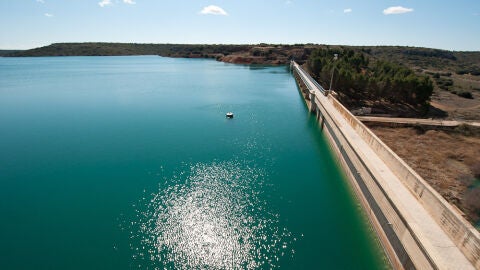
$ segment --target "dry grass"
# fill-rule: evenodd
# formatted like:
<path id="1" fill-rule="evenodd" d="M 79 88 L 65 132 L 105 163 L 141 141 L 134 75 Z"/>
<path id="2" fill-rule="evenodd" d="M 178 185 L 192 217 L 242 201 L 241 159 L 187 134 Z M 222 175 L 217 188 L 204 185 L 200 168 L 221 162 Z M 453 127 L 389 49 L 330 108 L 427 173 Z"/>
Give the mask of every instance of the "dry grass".
<path id="1" fill-rule="evenodd" d="M 474 223 L 478 223 L 480 216 L 480 187 L 475 179 L 480 173 L 480 136 L 467 136 L 457 133 L 434 130 L 429 130 L 425 132 L 421 129 L 409 128 L 371 127 L 375 134 L 381 138 L 385 143 L 403 159 L 447 200 L 455 205 L 464 212 L 468 220 Z"/>
<path id="2" fill-rule="evenodd" d="M 456 95 L 447 91 L 441 90 L 435 90 L 432 98 L 431 105 L 446 112 L 448 114 L 447 118 L 455 120 L 470 120 L 479 121 L 480 117 L 480 91 L 476 90 L 470 91 L 474 98 L 470 99 L 463 98 Z"/>

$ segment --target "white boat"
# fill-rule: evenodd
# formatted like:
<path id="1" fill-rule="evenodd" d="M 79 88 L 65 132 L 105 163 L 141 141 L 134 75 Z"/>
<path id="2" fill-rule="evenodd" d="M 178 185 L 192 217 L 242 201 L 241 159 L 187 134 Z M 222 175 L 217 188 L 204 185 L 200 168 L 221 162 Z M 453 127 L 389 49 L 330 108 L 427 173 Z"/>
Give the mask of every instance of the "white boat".
<path id="1" fill-rule="evenodd" d="M 233 118 L 234 115 L 233 112 L 227 112 L 226 114 L 226 118 Z"/>

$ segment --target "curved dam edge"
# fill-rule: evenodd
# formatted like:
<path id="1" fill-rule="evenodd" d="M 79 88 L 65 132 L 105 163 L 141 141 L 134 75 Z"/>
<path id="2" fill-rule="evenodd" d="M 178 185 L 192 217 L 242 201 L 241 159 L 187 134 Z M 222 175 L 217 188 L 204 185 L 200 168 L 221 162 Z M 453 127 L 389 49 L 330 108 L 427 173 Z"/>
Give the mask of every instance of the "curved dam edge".
<path id="1" fill-rule="evenodd" d="M 471 225 L 464 218 L 412 169 L 330 94 L 317 83 L 296 63 L 292 61 L 291 66 L 301 93 L 310 112 L 314 114 L 331 147 L 372 224 L 386 252 L 394 269 L 480 269 L 480 236 L 478 231 Z"/>

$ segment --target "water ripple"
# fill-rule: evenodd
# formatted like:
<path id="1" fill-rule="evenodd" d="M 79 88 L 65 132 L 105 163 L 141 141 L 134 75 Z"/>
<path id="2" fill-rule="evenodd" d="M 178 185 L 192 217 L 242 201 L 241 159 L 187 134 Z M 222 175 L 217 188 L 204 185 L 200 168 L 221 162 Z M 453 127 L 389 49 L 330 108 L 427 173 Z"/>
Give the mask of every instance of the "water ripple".
<path id="1" fill-rule="evenodd" d="M 159 192 L 152 195 L 150 200 L 146 200 L 144 210 L 139 210 L 138 221 L 134 223 L 137 229 L 132 231 L 132 238 L 139 238 L 139 246 L 132 245 L 134 256 L 140 268 L 193 269 L 241 269 L 276 268 L 281 257 L 294 252 L 291 248 L 292 236 L 286 228 L 279 228 L 279 215 L 269 210 L 267 201 L 262 198 L 262 193 L 265 189 L 264 181 L 266 177 L 262 170 L 250 167 L 243 162 L 214 162 L 209 164 L 202 163 L 191 166 L 188 173 L 179 173 L 179 177 L 166 181 L 167 187 L 160 188 Z"/>

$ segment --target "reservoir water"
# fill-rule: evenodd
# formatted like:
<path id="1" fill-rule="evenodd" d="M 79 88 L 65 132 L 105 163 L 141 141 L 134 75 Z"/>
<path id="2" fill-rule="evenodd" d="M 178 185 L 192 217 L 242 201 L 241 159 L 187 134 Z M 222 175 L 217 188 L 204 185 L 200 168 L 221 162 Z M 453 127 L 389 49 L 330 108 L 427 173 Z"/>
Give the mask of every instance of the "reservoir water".
<path id="1" fill-rule="evenodd" d="M 293 78 L 286 67 L 272 67 L 232 65 L 209 60 L 164 58 L 156 56 L 134 56 L 130 57 L 88 57 L 0 58 L 0 269 L 385 269 L 384 256 L 314 120 L 308 115 Z M 224 117 L 229 110 L 235 113 L 233 120 Z"/>

